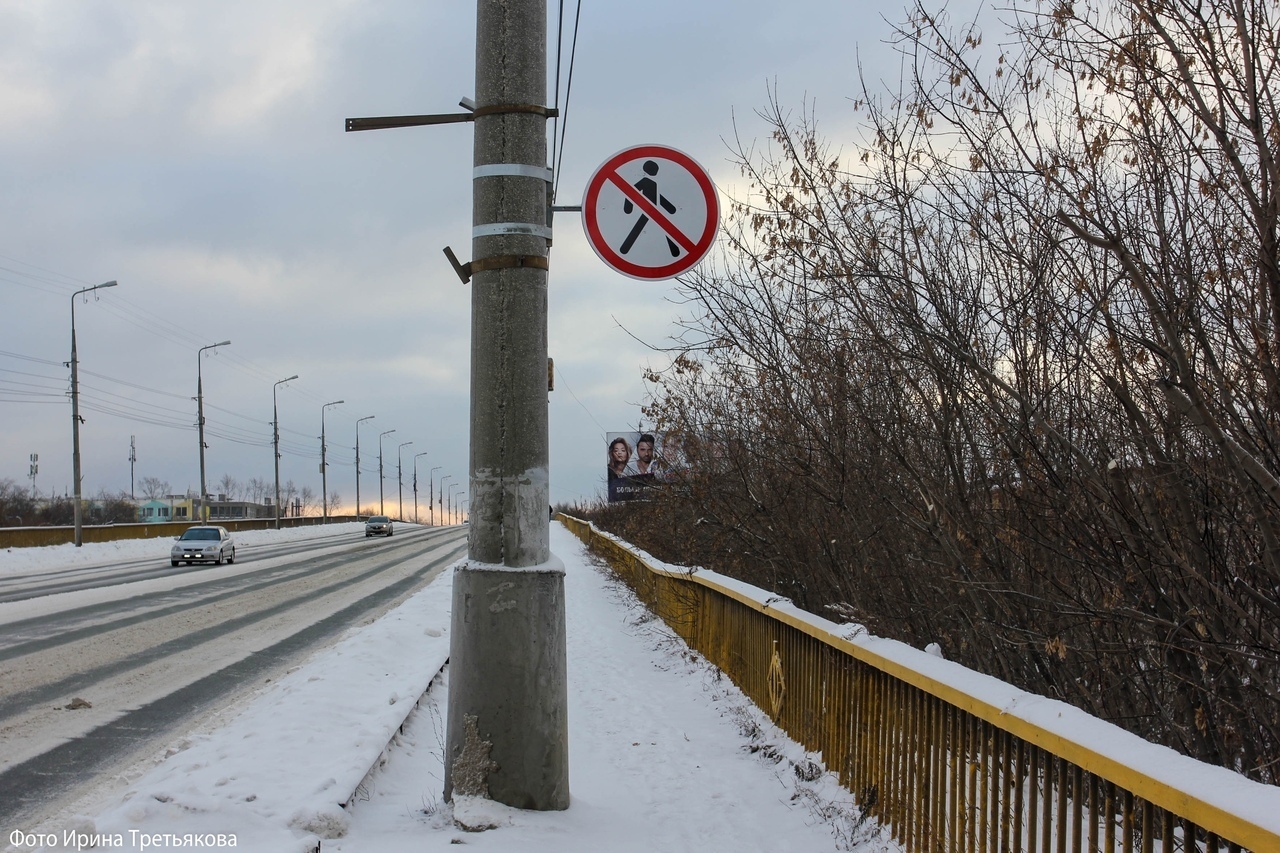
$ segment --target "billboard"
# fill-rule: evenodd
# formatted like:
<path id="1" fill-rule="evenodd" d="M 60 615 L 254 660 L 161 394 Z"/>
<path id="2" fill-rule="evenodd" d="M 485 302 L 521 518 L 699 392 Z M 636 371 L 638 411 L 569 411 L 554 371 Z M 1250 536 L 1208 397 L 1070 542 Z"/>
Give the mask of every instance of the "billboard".
<path id="1" fill-rule="evenodd" d="M 668 471 L 663 455 L 662 436 L 651 433 L 637 432 L 607 432 L 606 475 L 608 490 L 608 501 L 642 500 L 648 497 L 648 490 L 664 479 Z"/>

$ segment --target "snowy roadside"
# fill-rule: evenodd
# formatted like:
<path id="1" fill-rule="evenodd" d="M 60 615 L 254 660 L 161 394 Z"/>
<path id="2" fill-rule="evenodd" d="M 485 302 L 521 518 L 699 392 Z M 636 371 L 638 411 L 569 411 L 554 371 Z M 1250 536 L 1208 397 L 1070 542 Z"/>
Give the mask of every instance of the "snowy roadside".
<path id="1" fill-rule="evenodd" d="M 76 841 L 96 836 L 119 849 L 163 848 L 165 839 L 235 837 L 237 849 L 256 851 L 424 851 L 465 843 L 478 850 L 564 851 L 855 850 L 865 853 L 897 850 L 872 823 L 860 823 L 848 792 L 738 691 L 637 603 L 629 591 L 593 562 L 577 538 L 553 524 L 552 549 L 565 561 L 569 659 L 571 808 L 564 812 L 520 812 L 482 801 L 458 805 L 498 827 L 483 833 L 465 833 L 454 823 L 453 805 L 440 802 L 444 708 L 447 703 L 447 672 L 426 690 L 447 658 L 451 579 L 446 575 L 382 619 L 357 629 L 248 702 L 225 713 L 220 727 L 183 738 L 154 768 L 143 768 L 118 800 L 93 816 L 76 818 L 56 827 L 2 829 L 54 833 L 58 842 L 42 849 L 76 849 Z"/>
<path id="2" fill-rule="evenodd" d="M 738 689 L 639 604 L 630 590 L 586 553 L 581 542 L 559 525 L 552 525 L 552 549 L 566 564 L 571 804 L 566 812 L 526 812 L 483 801 L 441 802 L 447 668 L 410 719 L 385 764 L 372 773 L 351 811 L 349 832 L 342 838 L 323 842 L 322 851 L 402 853 L 456 849 L 462 843 L 475 850 L 538 853 L 684 851 L 852 851 L 875 853 L 900 850 L 873 822 L 863 823 L 849 793 L 808 753 L 773 725 Z M 454 821 L 454 808 L 465 811 L 466 823 L 495 823 L 496 829 L 478 833 L 463 832 Z"/>

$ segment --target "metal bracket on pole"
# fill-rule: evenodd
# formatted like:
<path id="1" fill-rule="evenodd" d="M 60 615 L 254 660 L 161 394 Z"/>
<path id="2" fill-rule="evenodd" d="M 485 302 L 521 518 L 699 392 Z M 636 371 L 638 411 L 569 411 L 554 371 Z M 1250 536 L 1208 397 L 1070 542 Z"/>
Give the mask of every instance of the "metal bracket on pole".
<path id="1" fill-rule="evenodd" d="M 550 118 L 559 116 L 558 109 L 537 105 L 505 104 L 477 108 L 473 111 L 464 113 L 348 118 L 345 122 L 346 132 L 444 124 L 472 122 L 478 117 L 506 113 L 528 113 Z"/>
<path id="2" fill-rule="evenodd" d="M 463 284 L 468 283 L 473 273 L 494 270 L 516 268 L 533 268 L 549 271 L 549 263 L 547 257 L 534 255 L 503 255 L 474 260 L 465 264 L 460 263 L 450 247 L 445 247 L 443 251 Z"/>

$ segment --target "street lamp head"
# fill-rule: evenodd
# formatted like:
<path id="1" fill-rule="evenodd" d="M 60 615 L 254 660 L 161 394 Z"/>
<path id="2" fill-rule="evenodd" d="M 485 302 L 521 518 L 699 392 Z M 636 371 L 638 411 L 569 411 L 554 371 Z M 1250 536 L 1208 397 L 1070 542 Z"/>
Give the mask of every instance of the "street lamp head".
<path id="1" fill-rule="evenodd" d="M 395 428 L 384 432 L 380 434 L 380 438 L 382 437 L 396 432 Z"/>
<path id="2" fill-rule="evenodd" d="M 117 286 L 118 282 L 114 280 L 78 290 L 72 295 L 74 301 L 74 297 L 79 295 L 84 294 L 101 289 Z"/>
<path id="3" fill-rule="evenodd" d="M 328 408 L 326 407 L 342 404 L 346 401 L 342 400 L 339 400 L 324 404 L 323 408 Z"/>
<path id="4" fill-rule="evenodd" d="M 280 380 L 281 383 L 291 381 L 299 378 L 299 376 L 295 374 L 287 378 Z"/>
<path id="5" fill-rule="evenodd" d="M 376 417 L 375 415 L 368 416 L 357 419 L 357 424 L 372 419 Z"/>

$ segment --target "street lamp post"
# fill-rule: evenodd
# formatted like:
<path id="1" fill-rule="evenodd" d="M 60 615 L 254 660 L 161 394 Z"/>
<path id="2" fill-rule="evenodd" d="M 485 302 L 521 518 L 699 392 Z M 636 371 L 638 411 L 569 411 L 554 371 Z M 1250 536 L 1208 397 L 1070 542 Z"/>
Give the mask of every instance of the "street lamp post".
<path id="1" fill-rule="evenodd" d="M 417 458 L 428 455 L 426 451 L 416 454 L 413 458 L 413 485 L 414 507 L 414 524 L 420 523 L 418 512 L 418 491 L 417 468 Z"/>
<path id="2" fill-rule="evenodd" d="M 453 524 L 453 506 L 454 488 L 460 488 L 460 484 L 455 483 L 451 483 L 449 487 L 447 507 L 448 507 L 448 512 L 449 524 Z"/>
<path id="3" fill-rule="evenodd" d="M 429 496 L 428 503 L 429 509 L 430 523 L 433 527 L 435 525 L 434 516 L 434 493 L 432 483 L 432 477 L 435 470 L 440 470 L 442 466 L 435 466 L 429 470 Z"/>
<path id="4" fill-rule="evenodd" d="M 273 386 L 273 446 L 274 456 L 275 490 L 274 526 L 276 530 L 280 530 L 280 487 L 279 464 L 280 457 L 279 446 L 278 410 L 277 399 L 277 390 L 279 385 L 299 378 L 297 374 L 275 382 Z"/>
<path id="5" fill-rule="evenodd" d="M 402 451 L 404 447 L 412 445 L 414 441 L 408 441 L 400 444 L 397 451 L 397 471 L 398 485 L 399 501 L 398 520 L 403 521 L 404 517 L 403 510 L 403 493 L 402 470 Z"/>
<path id="6" fill-rule="evenodd" d="M 82 497 L 82 479 L 79 434 L 80 418 L 78 408 L 78 359 L 76 339 L 74 306 L 76 297 L 86 293 L 105 288 L 117 286 L 118 282 L 114 280 L 76 291 L 71 298 L 71 359 L 70 364 L 71 374 L 73 434 L 74 527 L 74 547 L 82 547 L 83 541 L 82 526 L 83 522 Z"/>
<path id="7" fill-rule="evenodd" d="M 467 498 L 466 500 L 460 501 L 458 506 L 459 510 L 459 516 L 460 520 L 465 520 L 465 514 L 462 510 L 463 505 L 469 504 L 471 499 Z"/>
<path id="8" fill-rule="evenodd" d="M 440 481 L 441 490 L 438 496 L 438 508 L 440 509 L 441 519 L 441 525 L 445 523 L 444 507 L 445 497 L 445 482 L 453 478 L 453 475 L 444 475 Z"/>
<path id="9" fill-rule="evenodd" d="M 376 418 L 372 415 L 361 418 L 356 421 L 356 442 L 355 447 L 356 469 L 356 509 L 357 521 L 360 520 L 361 509 L 360 494 L 360 464 L 359 441 L 359 426 L 361 422 Z"/>
<path id="10" fill-rule="evenodd" d="M 322 515 L 323 523 L 327 523 L 328 514 L 327 509 L 327 448 L 325 434 L 324 410 L 329 407 L 344 404 L 344 399 L 327 403 L 322 406 L 322 432 L 320 437 L 321 443 L 321 455 L 320 472 L 322 476 Z"/>
<path id="11" fill-rule="evenodd" d="M 226 341 L 202 347 L 198 350 L 198 392 L 197 396 L 198 408 L 198 429 L 200 472 L 200 486 L 199 523 L 205 523 L 207 519 L 207 495 L 206 478 L 204 428 L 202 376 L 202 356 L 206 351 L 231 344 L 231 340 Z"/>
<path id="12" fill-rule="evenodd" d="M 385 436 L 395 433 L 395 428 L 381 433 L 379 439 L 379 491 L 380 505 L 379 514 L 385 516 L 383 490 L 384 471 L 383 458 L 383 445 L 382 441 Z"/>
<path id="13" fill-rule="evenodd" d="M 460 523 L 461 513 L 460 514 L 462 499 L 465 494 L 466 496 L 466 491 L 460 491 L 454 496 L 458 499 L 454 502 L 452 520 L 454 524 Z"/>

